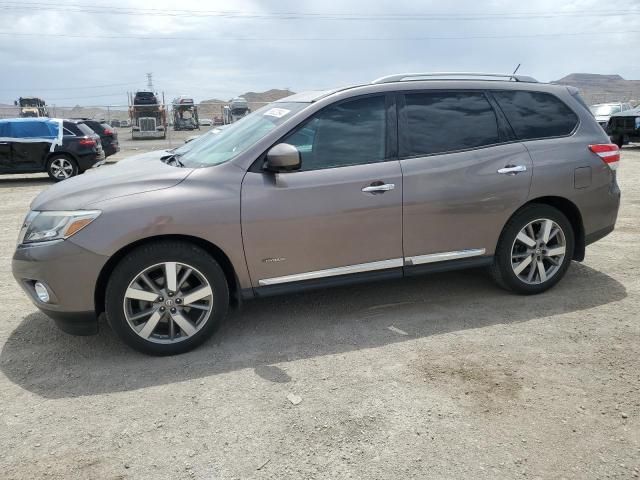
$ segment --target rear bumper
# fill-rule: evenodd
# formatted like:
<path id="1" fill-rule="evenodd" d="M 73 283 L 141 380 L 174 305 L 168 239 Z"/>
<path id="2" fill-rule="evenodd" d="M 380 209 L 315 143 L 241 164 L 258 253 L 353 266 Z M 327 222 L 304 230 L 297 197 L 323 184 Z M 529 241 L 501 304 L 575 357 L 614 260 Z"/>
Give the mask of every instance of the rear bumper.
<path id="1" fill-rule="evenodd" d="M 109 144 L 103 144 L 103 149 L 106 157 L 113 155 L 120 151 L 120 148 L 118 143 L 113 143 Z"/>
<path id="2" fill-rule="evenodd" d="M 614 225 L 612 225 L 597 231 L 591 233 L 585 236 L 585 245 L 589 245 L 603 238 L 609 234 L 614 231 Z"/>
<path id="3" fill-rule="evenodd" d="M 104 163 L 105 158 L 104 154 L 100 155 L 93 153 L 91 154 L 81 155 L 76 158 L 78 165 L 79 171 L 84 171 L 89 169 L 95 166 L 101 162 Z"/>

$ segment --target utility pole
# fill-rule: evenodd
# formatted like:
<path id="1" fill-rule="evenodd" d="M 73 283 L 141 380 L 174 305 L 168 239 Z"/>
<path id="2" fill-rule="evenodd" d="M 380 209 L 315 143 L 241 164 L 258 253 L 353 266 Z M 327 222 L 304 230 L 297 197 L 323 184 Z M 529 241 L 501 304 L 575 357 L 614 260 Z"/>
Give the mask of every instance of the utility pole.
<path id="1" fill-rule="evenodd" d="M 146 74 L 147 78 L 147 86 L 149 90 L 149 91 L 153 92 L 154 91 L 153 87 L 152 74 L 151 72 Z"/>

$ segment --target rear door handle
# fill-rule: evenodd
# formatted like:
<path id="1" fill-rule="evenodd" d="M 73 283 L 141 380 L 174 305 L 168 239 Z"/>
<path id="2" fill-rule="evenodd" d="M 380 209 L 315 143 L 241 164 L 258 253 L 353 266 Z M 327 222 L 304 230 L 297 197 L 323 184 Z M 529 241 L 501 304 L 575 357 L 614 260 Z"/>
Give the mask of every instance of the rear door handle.
<path id="1" fill-rule="evenodd" d="M 384 192 L 393 190 L 395 188 L 395 184 L 384 184 L 383 183 L 376 185 L 372 185 L 362 188 L 362 192 L 369 193 L 384 193 Z"/>
<path id="2" fill-rule="evenodd" d="M 508 165 L 498 170 L 497 173 L 502 174 L 512 175 L 516 175 L 517 173 L 524 172 L 527 170 L 526 166 L 522 165 Z"/>

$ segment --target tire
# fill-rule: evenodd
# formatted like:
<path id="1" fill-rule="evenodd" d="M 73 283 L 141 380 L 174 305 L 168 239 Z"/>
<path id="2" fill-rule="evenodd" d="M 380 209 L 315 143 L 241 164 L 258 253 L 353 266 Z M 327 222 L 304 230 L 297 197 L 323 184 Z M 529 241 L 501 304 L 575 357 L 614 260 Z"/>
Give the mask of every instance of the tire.
<path id="1" fill-rule="evenodd" d="M 615 143 L 620 149 L 623 148 L 624 142 L 624 137 L 622 136 L 618 136 L 615 142 Z"/>
<path id="2" fill-rule="evenodd" d="M 141 352 L 154 355 L 172 355 L 186 352 L 198 346 L 211 336 L 226 315 L 229 304 L 229 289 L 224 272 L 214 258 L 201 248 L 185 242 L 173 241 L 162 241 L 138 247 L 129 253 L 117 264 L 108 281 L 105 298 L 105 307 L 107 319 L 112 328 L 125 343 Z M 175 294 L 169 289 L 172 276 L 175 280 Z"/>
<path id="3" fill-rule="evenodd" d="M 494 280 L 502 287 L 517 293 L 528 295 L 541 293 L 551 288 L 562 279 L 570 265 L 575 247 L 575 235 L 571 224 L 562 212 L 551 206 L 540 204 L 532 204 L 524 207 L 513 215 L 504 227 L 497 246 L 491 270 Z M 543 232 L 550 222 L 548 243 L 544 242 L 545 232 Z M 529 245 L 533 239 L 535 245 Z M 524 236 L 518 237 L 521 232 Z M 543 268 L 544 274 L 540 273 Z"/>
<path id="4" fill-rule="evenodd" d="M 79 171 L 78 165 L 74 159 L 66 155 L 53 155 L 47 162 L 46 167 L 46 171 L 50 178 L 56 181 L 61 181 L 72 177 L 78 175 Z"/>

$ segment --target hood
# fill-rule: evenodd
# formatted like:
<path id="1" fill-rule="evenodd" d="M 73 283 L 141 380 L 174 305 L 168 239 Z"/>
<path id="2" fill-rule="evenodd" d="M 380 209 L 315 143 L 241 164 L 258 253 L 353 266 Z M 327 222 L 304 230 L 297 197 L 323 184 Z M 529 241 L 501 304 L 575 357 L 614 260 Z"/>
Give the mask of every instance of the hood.
<path id="1" fill-rule="evenodd" d="M 72 210 L 90 208 L 99 202 L 125 196 L 157 190 L 169 188 L 176 185 L 186 178 L 194 169 L 181 168 L 168 165 L 156 158 L 152 160 L 144 160 L 138 163 L 128 162 L 102 166 L 98 169 L 63 181 L 49 188 L 38 195 L 31 205 L 31 210 Z"/>
<path id="2" fill-rule="evenodd" d="M 151 161 L 158 160 L 166 156 L 172 155 L 172 152 L 169 150 L 155 150 L 131 156 L 118 161 L 117 165 L 133 162 L 137 163 L 143 161 L 147 162 Z"/>

